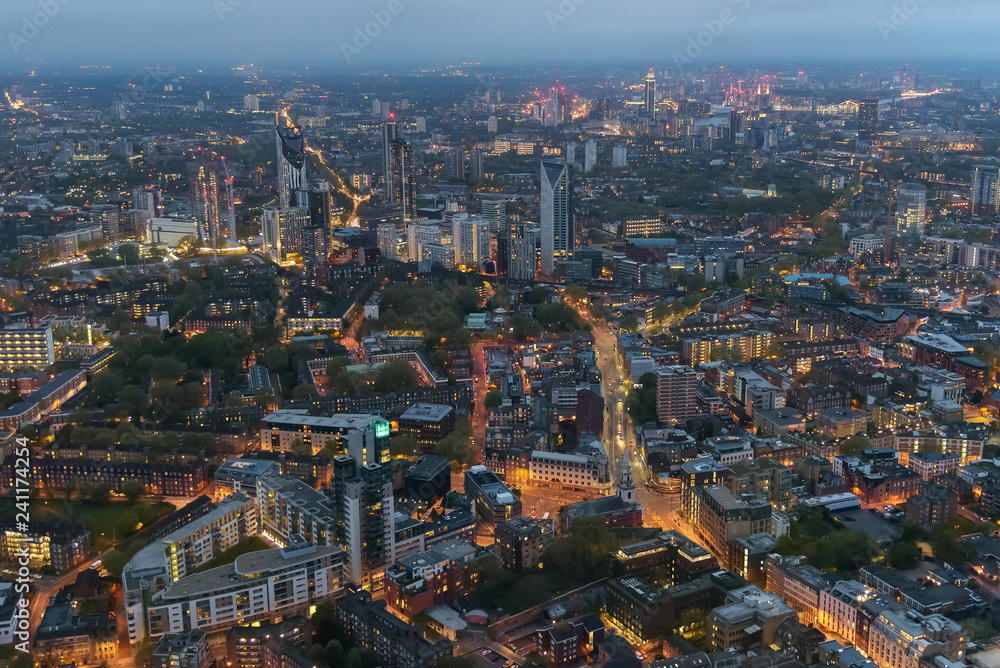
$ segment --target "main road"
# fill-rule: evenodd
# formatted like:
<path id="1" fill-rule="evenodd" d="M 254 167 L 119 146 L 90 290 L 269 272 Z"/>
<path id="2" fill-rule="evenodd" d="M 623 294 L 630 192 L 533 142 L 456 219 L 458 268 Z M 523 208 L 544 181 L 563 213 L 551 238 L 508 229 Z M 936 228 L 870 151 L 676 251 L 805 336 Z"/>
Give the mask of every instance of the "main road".
<path id="1" fill-rule="evenodd" d="M 636 441 L 636 435 L 624 406 L 630 383 L 626 377 L 623 361 L 617 351 L 616 337 L 606 322 L 594 318 L 584 310 L 578 309 L 579 314 L 592 326 L 597 363 L 602 374 L 603 395 L 605 399 L 605 423 L 604 442 L 608 452 L 611 474 L 615 483 L 620 479 L 623 463 L 627 462 L 630 468 L 637 499 L 643 507 L 644 522 L 646 526 L 673 529 L 702 544 L 693 527 L 678 516 L 679 494 L 659 494 L 648 487 L 649 475 Z"/>

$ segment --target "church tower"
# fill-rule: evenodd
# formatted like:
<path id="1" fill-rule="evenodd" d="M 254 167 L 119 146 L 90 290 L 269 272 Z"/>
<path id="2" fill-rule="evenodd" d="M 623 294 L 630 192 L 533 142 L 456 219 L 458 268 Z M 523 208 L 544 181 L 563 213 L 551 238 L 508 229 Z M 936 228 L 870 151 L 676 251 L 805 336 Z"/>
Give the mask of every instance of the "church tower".
<path id="1" fill-rule="evenodd" d="M 635 487 L 632 480 L 631 465 L 627 453 L 623 457 L 621 467 L 621 475 L 617 490 L 618 497 L 627 503 L 636 503 Z"/>

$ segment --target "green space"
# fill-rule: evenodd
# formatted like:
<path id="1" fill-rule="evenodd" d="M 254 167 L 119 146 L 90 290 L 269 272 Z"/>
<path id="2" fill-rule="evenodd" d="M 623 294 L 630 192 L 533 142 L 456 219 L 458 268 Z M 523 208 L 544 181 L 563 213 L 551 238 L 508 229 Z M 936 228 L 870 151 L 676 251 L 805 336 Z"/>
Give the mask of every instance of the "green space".
<path id="1" fill-rule="evenodd" d="M 233 563 L 240 556 L 248 553 L 272 548 L 273 546 L 259 536 L 253 536 L 241 542 L 235 546 L 219 554 L 191 573 L 196 573 Z"/>
<path id="2" fill-rule="evenodd" d="M 478 604 L 488 608 L 500 608 L 511 615 L 542 603 L 560 593 L 593 582 L 609 575 L 610 568 L 607 556 L 620 542 L 607 528 L 601 518 L 582 518 L 575 521 L 567 532 L 558 535 L 551 544 L 540 571 L 526 574 L 515 574 L 491 560 L 484 560 L 478 567 L 477 576 L 479 580 L 472 596 Z"/>
<path id="3" fill-rule="evenodd" d="M 803 555 L 807 557 L 810 564 L 824 571 L 835 571 L 846 574 L 854 573 L 863 566 L 877 560 L 879 552 L 875 543 L 866 533 L 858 530 L 847 529 L 836 520 L 826 508 L 811 508 L 797 507 L 794 512 L 795 516 L 790 523 L 790 534 L 779 537 L 778 552 L 783 555 Z"/>
<path id="4" fill-rule="evenodd" d="M 151 524 L 174 510 L 174 505 L 164 502 L 147 502 L 137 503 L 121 501 L 111 502 L 90 501 L 73 498 L 69 499 L 33 499 L 29 505 L 29 513 L 33 521 L 53 520 L 62 519 L 85 525 L 91 531 L 91 542 L 95 552 L 103 551 L 115 543 L 133 534 L 144 526 Z M 0 498 L 0 517 L 12 516 L 16 511 L 14 498 Z"/>

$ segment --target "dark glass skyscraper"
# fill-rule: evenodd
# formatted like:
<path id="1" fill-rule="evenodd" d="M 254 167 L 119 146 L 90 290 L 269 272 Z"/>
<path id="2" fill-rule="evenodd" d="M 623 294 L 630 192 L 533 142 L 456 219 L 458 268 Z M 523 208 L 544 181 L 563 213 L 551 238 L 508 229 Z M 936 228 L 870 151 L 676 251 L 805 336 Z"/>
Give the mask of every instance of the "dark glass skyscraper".
<path id="1" fill-rule="evenodd" d="M 277 125 L 276 130 L 277 165 L 278 169 L 278 208 L 287 208 L 297 206 L 307 206 L 306 183 L 305 145 L 301 129 L 296 126 L 284 127 Z"/>

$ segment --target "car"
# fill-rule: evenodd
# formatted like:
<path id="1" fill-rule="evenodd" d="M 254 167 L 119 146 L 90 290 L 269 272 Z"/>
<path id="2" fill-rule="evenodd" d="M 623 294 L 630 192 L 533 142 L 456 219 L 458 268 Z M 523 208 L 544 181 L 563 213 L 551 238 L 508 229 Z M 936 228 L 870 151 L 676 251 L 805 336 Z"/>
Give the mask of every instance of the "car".
<path id="1" fill-rule="evenodd" d="M 504 668 L 510 668 L 516 664 L 513 660 L 508 660 L 503 664 Z"/>
<path id="2" fill-rule="evenodd" d="M 100 569 L 102 565 L 102 560 L 98 559 L 90 565 L 91 570 L 92 569 Z"/>
<path id="3" fill-rule="evenodd" d="M 481 652 L 481 654 L 484 656 L 488 656 L 491 652 L 493 650 L 487 649 L 486 649 Z"/>

